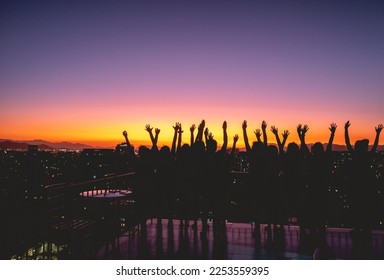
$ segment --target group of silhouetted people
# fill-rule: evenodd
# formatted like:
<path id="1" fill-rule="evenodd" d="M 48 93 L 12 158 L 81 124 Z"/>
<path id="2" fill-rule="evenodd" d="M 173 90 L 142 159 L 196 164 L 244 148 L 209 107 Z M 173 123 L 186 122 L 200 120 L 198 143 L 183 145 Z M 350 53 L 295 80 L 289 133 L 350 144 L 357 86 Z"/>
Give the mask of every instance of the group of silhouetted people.
<path id="1" fill-rule="evenodd" d="M 234 135 L 232 147 L 227 153 L 228 140 L 226 120 L 222 125 L 223 143 L 219 151 L 216 140 L 203 121 L 197 126 L 190 126 L 190 144 L 182 144 L 183 129 L 181 124 L 177 123 L 173 126 L 174 134 L 171 148 L 165 145 L 159 149 L 157 145 L 160 129 L 153 129 L 149 124 L 145 128 L 152 142 L 152 149 L 140 145 L 137 156 L 125 130 L 123 134 L 126 142 L 128 158 L 135 167 L 137 178 L 135 193 L 138 201 L 142 202 L 142 209 L 148 217 L 178 218 L 188 225 L 188 221 L 202 219 L 203 230 L 208 228 L 207 220 L 212 218 L 215 236 L 220 237 L 225 231 L 225 223 L 231 203 L 239 204 L 246 219 L 255 223 L 255 236 L 260 236 L 259 225 L 266 224 L 270 227 L 283 228 L 290 217 L 297 217 L 301 226 L 324 237 L 327 218 L 333 213 L 327 213 L 327 198 L 330 184 L 333 162 L 332 145 L 337 126 L 334 122 L 329 127 L 330 135 L 326 150 L 319 141 L 309 150 L 305 140 L 309 127 L 301 124 L 296 127 L 300 141 L 300 145 L 293 142 L 288 144 L 285 151 L 286 142 L 290 133 L 286 130 L 280 136 L 277 128 L 272 125 L 270 129 L 276 138 L 277 145 L 268 145 L 267 132 L 267 123 L 263 121 L 260 128 L 254 131 L 257 140 L 251 146 L 248 139 L 246 120 L 242 124 L 243 137 L 249 164 L 249 175 L 241 196 L 235 203 L 231 196 L 233 186 L 230 175 L 230 164 L 235 158 L 238 135 Z M 377 148 L 380 134 L 383 128 L 381 124 L 376 127 L 376 137 L 370 152 L 367 139 L 357 141 L 353 149 L 350 143 L 348 130 L 350 125 L 349 120 L 344 126 L 346 143 L 351 159 L 347 166 L 344 182 L 349 196 L 351 210 L 350 225 L 356 229 L 370 229 L 375 225 L 377 214 L 377 197 L 374 185 L 375 177 L 371 169 L 372 156 Z"/>

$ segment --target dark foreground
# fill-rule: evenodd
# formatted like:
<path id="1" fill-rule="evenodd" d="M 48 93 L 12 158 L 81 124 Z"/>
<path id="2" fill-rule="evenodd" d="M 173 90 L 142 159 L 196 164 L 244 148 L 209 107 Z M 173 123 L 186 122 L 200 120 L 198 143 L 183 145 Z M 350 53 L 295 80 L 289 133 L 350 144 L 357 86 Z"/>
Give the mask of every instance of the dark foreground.
<path id="1" fill-rule="evenodd" d="M 87 247 L 87 252 L 81 251 L 68 244 L 56 244 L 52 242 L 39 242 L 24 251 L 11 257 L 15 259 L 146 259 L 220 259 L 224 260 L 235 259 L 245 260 L 260 259 L 292 259 L 296 260 L 305 259 L 384 259 L 384 231 L 372 231 L 370 235 L 363 234 L 359 235 L 346 228 L 328 228 L 326 234 L 326 246 L 318 247 L 314 236 L 307 232 L 300 232 L 300 227 L 293 225 L 269 230 L 266 225 L 261 225 L 260 238 L 254 235 L 254 225 L 245 223 L 226 223 L 226 230 L 221 236 L 214 238 L 212 222 L 207 230 L 203 230 L 201 222 L 195 227 L 192 221 L 187 225 L 179 220 L 170 221 L 166 219 L 148 219 L 146 226 L 138 226 L 122 232 L 114 237 L 106 235 L 90 247 Z"/>

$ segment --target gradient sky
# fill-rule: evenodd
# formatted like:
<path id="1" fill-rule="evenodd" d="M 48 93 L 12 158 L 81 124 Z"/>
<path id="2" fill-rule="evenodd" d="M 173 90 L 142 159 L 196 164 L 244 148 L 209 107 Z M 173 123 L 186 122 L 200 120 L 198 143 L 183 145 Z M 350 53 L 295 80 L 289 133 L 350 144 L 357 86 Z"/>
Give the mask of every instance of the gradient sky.
<path id="1" fill-rule="evenodd" d="M 294 131 L 298 122 L 310 125 L 307 142 L 327 142 L 329 134 L 328 123 L 335 122 L 339 125 L 334 143 L 343 144 L 343 124 L 349 119 L 352 124 L 350 129 L 351 141 L 367 137 L 372 145 L 375 133 L 374 127 L 384 121 L 384 1 L 186 1 L 11 1 L 0 1 L 0 138 L 21 140 L 42 139 L 53 141 L 65 140 L 111 147 L 124 140 L 121 133 L 125 129 L 134 145 L 149 143 L 144 127 L 148 123 L 161 129 L 159 145 L 170 144 L 174 121 L 183 122 L 185 143 L 189 141 L 188 127 L 193 123 L 197 124 L 204 118 L 220 144 L 222 122 L 227 119 L 230 142 L 235 133 L 241 134 L 241 122 L 248 119 L 248 134 L 251 140 L 255 139 L 251 132 L 265 119 L 269 125 L 276 125 L 280 130 L 289 129 L 292 133 L 287 141 L 299 141 Z M 241 136 L 239 146 L 244 145 Z M 270 132 L 269 140 L 274 141 Z"/>

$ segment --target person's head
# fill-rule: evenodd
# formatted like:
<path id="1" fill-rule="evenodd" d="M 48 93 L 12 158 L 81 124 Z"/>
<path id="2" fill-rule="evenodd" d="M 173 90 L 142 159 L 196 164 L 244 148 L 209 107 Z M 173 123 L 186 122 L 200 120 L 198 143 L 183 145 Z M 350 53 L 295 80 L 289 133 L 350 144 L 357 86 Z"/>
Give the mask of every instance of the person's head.
<path id="1" fill-rule="evenodd" d="M 217 141 L 213 139 L 209 139 L 207 142 L 207 146 L 206 149 L 208 153 L 212 154 L 216 152 L 217 146 Z"/>
<path id="2" fill-rule="evenodd" d="M 359 153 L 363 153 L 368 152 L 368 148 L 369 140 L 367 139 L 363 139 L 361 140 L 357 140 L 355 143 L 355 152 Z"/>
<path id="3" fill-rule="evenodd" d="M 274 158 L 278 156 L 278 149 L 277 147 L 273 145 L 269 145 L 267 148 L 267 151 L 268 157 Z"/>
<path id="4" fill-rule="evenodd" d="M 324 153 L 324 148 L 322 144 L 323 143 L 317 142 L 312 146 L 311 150 L 313 155 L 318 156 L 316 155 L 320 155 Z"/>
<path id="5" fill-rule="evenodd" d="M 187 144 L 183 144 L 180 149 L 180 153 L 183 154 L 185 154 L 189 152 L 190 148 L 191 147 Z"/>
<path id="6" fill-rule="evenodd" d="M 201 141 L 195 141 L 191 147 L 191 150 L 194 154 L 199 153 L 199 154 L 204 153 L 205 147 L 203 142 Z"/>
<path id="7" fill-rule="evenodd" d="M 148 158 L 150 155 L 150 151 L 151 153 L 150 149 L 144 146 L 140 146 L 138 152 L 140 158 Z"/>
<path id="8" fill-rule="evenodd" d="M 169 146 L 163 146 L 162 148 L 161 146 L 160 153 L 163 154 L 169 154 L 170 153 L 170 149 Z"/>
<path id="9" fill-rule="evenodd" d="M 298 155 L 300 151 L 299 146 L 294 142 L 292 142 L 288 144 L 287 149 L 287 155 L 292 156 Z"/>
<path id="10" fill-rule="evenodd" d="M 252 147 L 252 151 L 257 154 L 260 154 L 264 152 L 265 151 L 265 147 L 263 143 L 262 142 L 254 141 Z"/>

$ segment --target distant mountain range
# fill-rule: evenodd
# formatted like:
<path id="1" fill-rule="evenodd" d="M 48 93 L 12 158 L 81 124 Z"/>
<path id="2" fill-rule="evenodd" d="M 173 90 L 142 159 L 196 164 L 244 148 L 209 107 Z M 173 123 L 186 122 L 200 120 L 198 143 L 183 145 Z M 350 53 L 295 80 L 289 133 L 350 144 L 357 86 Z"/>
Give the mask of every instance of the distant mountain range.
<path id="1" fill-rule="evenodd" d="M 18 141 L 7 139 L 0 139 L 0 150 L 5 149 L 23 150 L 27 150 L 29 145 L 38 145 L 39 150 L 52 150 L 63 149 L 76 150 L 80 150 L 88 148 L 102 148 L 100 147 L 96 147 L 80 143 L 73 143 L 65 141 L 61 142 L 51 142 L 43 140 L 37 139 L 39 140 L 26 140 Z M 344 145 L 333 144 L 333 151 L 346 151 L 346 146 Z M 379 145 L 377 150 L 384 150 L 384 145 Z M 313 144 L 308 144 L 309 150 Z M 324 144 L 324 149 L 326 149 L 326 144 Z M 103 147 L 106 148 L 113 148 L 111 147 Z"/>
<path id="2" fill-rule="evenodd" d="M 73 143 L 65 141 L 63 142 L 51 142 L 43 140 L 26 140 L 18 141 L 6 139 L 0 139 L 0 149 L 15 149 L 26 150 L 28 149 L 28 145 L 38 145 L 38 148 L 44 150 L 66 149 L 77 150 L 81 150 L 87 148 L 93 148 L 92 146 L 84 144 L 78 143 Z"/>
<path id="3" fill-rule="evenodd" d="M 335 151 L 346 151 L 347 149 L 345 145 L 333 144 L 332 146 L 332 150 Z M 384 150 L 384 145 L 378 145 L 377 150 L 382 151 L 380 150 Z M 311 149 L 311 148 L 313 144 L 308 144 L 309 149 Z M 324 149 L 326 149 L 327 145 L 328 144 L 323 144 Z M 370 145 L 369 148 L 370 150 L 372 147 L 372 145 Z"/>

